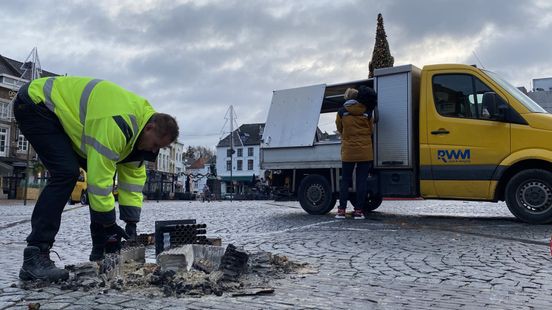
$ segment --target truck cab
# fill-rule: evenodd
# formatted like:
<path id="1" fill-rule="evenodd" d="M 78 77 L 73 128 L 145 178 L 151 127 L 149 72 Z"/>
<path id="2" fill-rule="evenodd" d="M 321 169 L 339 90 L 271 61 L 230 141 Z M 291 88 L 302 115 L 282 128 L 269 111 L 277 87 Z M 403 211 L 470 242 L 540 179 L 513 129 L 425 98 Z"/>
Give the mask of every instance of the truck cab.
<path id="1" fill-rule="evenodd" d="M 373 79 L 330 85 L 322 84 L 278 91 L 274 92 L 262 140 L 261 167 L 272 172 L 274 186 L 285 186 L 289 196 L 299 200 L 304 210 L 312 214 L 324 214 L 332 209 L 338 196 L 341 172 L 340 140 L 321 140 L 317 126 L 320 115 L 326 113 L 335 114 L 344 101 L 343 94 L 346 88 L 367 85 L 376 89 L 379 104 L 374 112 L 374 165 L 376 173 L 368 179 L 370 190 L 365 208 L 368 212 L 378 207 L 383 197 L 419 197 L 427 199 L 448 199 L 494 201 L 505 201 L 511 212 L 520 220 L 531 223 L 547 223 L 552 221 L 552 146 L 549 142 L 552 137 L 552 116 L 520 91 L 495 73 L 468 65 L 444 64 L 426 66 L 422 69 L 409 65 L 376 70 Z M 352 193 L 357 185 L 353 184 Z"/>

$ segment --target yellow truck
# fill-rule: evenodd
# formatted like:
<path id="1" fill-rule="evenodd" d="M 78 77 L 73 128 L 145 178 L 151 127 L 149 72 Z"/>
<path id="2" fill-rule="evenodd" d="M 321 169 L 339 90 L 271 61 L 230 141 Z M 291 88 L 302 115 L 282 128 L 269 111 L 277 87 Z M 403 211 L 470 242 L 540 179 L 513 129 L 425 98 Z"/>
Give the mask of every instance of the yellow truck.
<path id="1" fill-rule="evenodd" d="M 343 93 L 348 87 L 371 86 L 377 91 L 378 105 L 373 114 L 375 124 L 374 139 L 374 165 L 376 173 L 367 180 L 370 187 L 365 210 L 370 211 L 380 206 L 383 197 L 420 197 L 426 199 L 448 199 L 505 202 L 511 213 L 524 222 L 541 224 L 552 222 L 552 116 L 522 92 L 495 73 L 472 66 L 456 64 L 425 65 L 422 70 L 412 65 L 378 69 L 372 79 L 329 85 L 324 84 L 274 91 L 262 139 L 261 150 L 261 168 L 271 171 L 273 186 L 279 187 L 300 201 L 302 208 L 310 214 L 324 214 L 332 210 L 338 197 L 341 169 L 339 140 L 325 139 L 317 128 L 320 115 L 327 113 L 334 115 L 344 102 Z"/>
<path id="2" fill-rule="evenodd" d="M 87 188 L 87 176 L 86 171 L 81 168 L 80 169 L 80 174 L 78 178 L 77 182 L 72 192 L 69 200 L 69 204 L 73 204 L 77 202 L 79 202 L 83 205 L 87 205 L 88 203 Z"/>

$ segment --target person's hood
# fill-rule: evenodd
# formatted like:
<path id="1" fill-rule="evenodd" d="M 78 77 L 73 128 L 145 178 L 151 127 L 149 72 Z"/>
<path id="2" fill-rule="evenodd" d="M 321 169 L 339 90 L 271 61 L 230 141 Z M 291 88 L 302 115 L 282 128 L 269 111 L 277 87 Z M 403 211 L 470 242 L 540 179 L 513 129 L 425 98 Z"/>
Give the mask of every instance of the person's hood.
<path id="1" fill-rule="evenodd" d="M 347 100 L 344 104 L 344 108 L 352 115 L 361 115 L 365 113 L 366 109 L 366 107 L 364 105 L 353 99 L 349 100 Z"/>

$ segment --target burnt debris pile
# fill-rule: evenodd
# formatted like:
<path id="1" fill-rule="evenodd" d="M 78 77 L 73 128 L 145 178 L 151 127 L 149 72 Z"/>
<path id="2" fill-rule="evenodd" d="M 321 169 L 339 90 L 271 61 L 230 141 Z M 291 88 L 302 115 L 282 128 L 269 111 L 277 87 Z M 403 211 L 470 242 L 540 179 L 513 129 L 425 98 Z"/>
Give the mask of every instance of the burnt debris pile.
<path id="1" fill-rule="evenodd" d="M 21 283 L 21 287 L 29 289 L 51 285 L 57 286 L 63 290 L 77 290 L 106 292 L 110 290 L 124 291 L 145 294 L 150 297 L 221 295 L 225 293 L 235 296 L 269 294 L 273 292 L 271 281 L 291 276 L 317 272 L 308 265 L 291 261 L 285 256 L 264 252 L 256 252 L 250 253 L 232 244 L 223 247 L 221 240 L 205 237 L 207 228 L 205 224 L 196 224 L 194 220 L 156 222 L 156 230 L 154 234 L 140 234 L 136 241 L 124 245 L 120 253 L 107 255 L 102 261 L 71 265 L 64 267 L 71 272 L 69 279 L 60 283 L 47 283 L 38 281 Z M 146 249 L 151 249 L 155 246 L 155 263 L 146 261 L 145 257 Z"/>

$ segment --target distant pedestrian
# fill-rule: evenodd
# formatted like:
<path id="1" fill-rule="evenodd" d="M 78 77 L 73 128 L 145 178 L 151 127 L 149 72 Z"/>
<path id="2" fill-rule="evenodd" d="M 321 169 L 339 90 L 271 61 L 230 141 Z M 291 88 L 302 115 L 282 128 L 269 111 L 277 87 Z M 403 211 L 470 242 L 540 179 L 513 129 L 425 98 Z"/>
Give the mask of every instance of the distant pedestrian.
<path id="1" fill-rule="evenodd" d="M 211 192 L 209 186 L 206 184 L 205 184 L 202 191 L 203 193 L 203 201 L 207 200 L 209 203 L 211 200 Z"/>
<path id="2" fill-rule="evenodd" d="M 344 96 L 345 102 L 336 115 L 336 126 L 338 131 L 341 135 L 341 146 L 342 176 L 340 186 L 339 204 L 336 218 L 345 218 L 349 192 L 352 182 L 352 175 L 356 166 L 356 204 L 353 214 L 353 218 L 358 219 L 364 219 L 363 209 L 365 205 L 367 192 L 367 178 L 372 168 L 373 164 L 372 131 L 372 110 L 376 101 L 376 95 L 373 89 L 362 85 L 358 90 L 351 88 L 346 89 Z"/>

